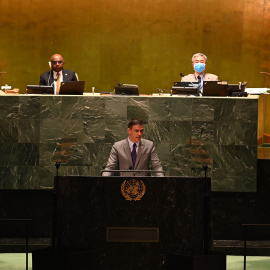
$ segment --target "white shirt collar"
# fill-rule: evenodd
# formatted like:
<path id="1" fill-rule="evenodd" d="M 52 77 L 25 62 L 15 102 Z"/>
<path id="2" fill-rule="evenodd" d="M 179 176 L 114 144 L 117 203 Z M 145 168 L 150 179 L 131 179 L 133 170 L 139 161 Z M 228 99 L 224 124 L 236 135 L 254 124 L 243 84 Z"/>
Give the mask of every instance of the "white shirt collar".
<path id="1" fill-rule="evenodd" d="M 129 139 L 129 136 L 128 139 L 129 145 L 131 152 L 133 151 L 133 147 L 134 143 Z M 136 151 L 138 151 L 138 149 L 140 141 L 136 143 L 137 146 Z"/>
<path id="2" fill-rule="evenodd" d="M 62 76 L 62 70 L 58 72 L 53 71 L 53 75 L 54 79 L 57 79 L 57 74 L 60 73 L 61 78 Z"/>
<path id="3" fill-rule="evenodd" d="M 203 81 L 205 77 L 205 73 L 200 74 L 202 75 L 198 75 L 194 74 L 195 76 L 196 81 L 198 81 L 198 76 L 200 76 Z"/>

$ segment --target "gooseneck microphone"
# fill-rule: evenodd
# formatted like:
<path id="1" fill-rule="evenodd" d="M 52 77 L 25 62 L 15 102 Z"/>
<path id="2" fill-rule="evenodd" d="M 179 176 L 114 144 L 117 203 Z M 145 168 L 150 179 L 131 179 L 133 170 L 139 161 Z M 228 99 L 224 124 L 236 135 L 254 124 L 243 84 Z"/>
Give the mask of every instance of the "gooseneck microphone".
<path id="1" fill-rule="evenodd" d="M 189 82 L 195 87 L 199 87 L 196 85 L 192 82 L 186 78 L 188 82 Z M 181 78 L 182 77 L 184 77 L 186 76 L 182 73 L 180 73 Z"/>
<path id="2" fill-rule="evenodd" d="M 193 82 L 191 82 L 187 77 L 185 78 L 187 82 L 191 83 L 192 87 L 195 87 L 193 88 L 197 89 L 197 95 L 200 95 L 200 88 L 199 90 L 200 86 L 200 85 L 196 83 L 195 85 Z M 186 76 L 182 73 L 180 73 L 181 78 L 182 77 L 184 77 Z"/>
<path id="3" fill-rule="evenodd" d="M 47 79 L 47 84 L 48 86 L 52 86 L 54 82 L 54 80 L 50 85 L 49 81 L 50 83 L 50 79 L 53 74 L 53 70 L 51 69 L 49 73 L 48 80 Z"/>

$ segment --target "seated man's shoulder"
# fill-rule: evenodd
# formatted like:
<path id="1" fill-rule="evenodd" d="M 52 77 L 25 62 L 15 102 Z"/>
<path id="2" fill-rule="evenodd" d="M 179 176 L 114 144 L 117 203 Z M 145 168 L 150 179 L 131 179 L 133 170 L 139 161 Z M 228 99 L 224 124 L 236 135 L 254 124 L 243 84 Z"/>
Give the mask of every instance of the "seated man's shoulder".
<path id="1" fill-rule="evenodd" d="M 65 73 L 74 74 L 76 72 L 71 70 L 65 69 L 63 69 L 64 74 Z"/>
<path id="2" fill-rule="evenodd" d="M 204 78 L 205 81 L 210 80 L 217 81 L 218 80 L 218 76 L 214 74 L 208 73 L 205 74 L 205 80 Z"/>
<path id="3" fill-rule="evenodd" d="M 184 82 L 195 81 L 195 77 L 194 74 L 189 74 L 187 75 L 183 77 L 182 77 L 181 81 Z"/>
<path id="4" fill-rule="evenodd" d="M 47 71 L 41 74 L 41 76 L 45 76 L 50 74 L 51 70 L 50 70 L 48 71 Z"/>

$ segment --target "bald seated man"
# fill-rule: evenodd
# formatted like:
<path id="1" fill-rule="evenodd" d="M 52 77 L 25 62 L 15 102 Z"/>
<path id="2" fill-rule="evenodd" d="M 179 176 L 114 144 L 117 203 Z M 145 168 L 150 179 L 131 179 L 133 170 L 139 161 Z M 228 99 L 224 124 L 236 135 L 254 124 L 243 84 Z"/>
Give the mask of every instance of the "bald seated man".
<path id="1" fill-rule="evenodd" d="M 59 54 L 55 54 L 51 56 L 50 62 L 51 70 L 44 73 L 40 75 L 40 81 L 39 85 L 43 85 L 48 86 L 54 85 L 54 94 L 60 94 L 58 93 L 57 92 L 57 79 L 59 75 L 60 77 L 60 82 L 73 81 L 78 81 L 77 75 L 74 71 L 68 70 L 63 68 L 65 63 L 63 57 Z"/>

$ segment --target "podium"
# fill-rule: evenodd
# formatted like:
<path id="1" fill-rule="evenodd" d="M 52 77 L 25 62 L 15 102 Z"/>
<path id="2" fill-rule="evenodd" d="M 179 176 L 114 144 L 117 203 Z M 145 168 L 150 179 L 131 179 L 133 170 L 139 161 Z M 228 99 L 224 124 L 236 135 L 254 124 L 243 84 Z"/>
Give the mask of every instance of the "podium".
<path id="1" fill-rule="evenodd" d="M 211 245 L 210 224 L 210 197 L 211 183 L 210 178 L 156 177 L 99 177 L 66 176 L 62 177 L 55 177 L 55 219 L 53 248 L 55 253 L 72 253 L 81 251 L 89 256 L 84 269 L 118 269 L 164 269 L 168 254 L 203 255 L 209 253 Z M 33 263 L 33 270 L 40 270 L 34 265 Z"/>

